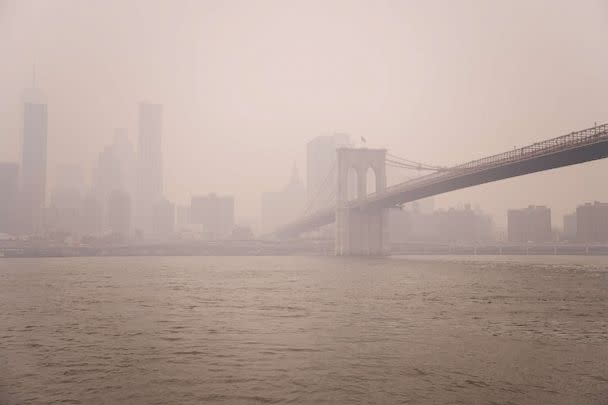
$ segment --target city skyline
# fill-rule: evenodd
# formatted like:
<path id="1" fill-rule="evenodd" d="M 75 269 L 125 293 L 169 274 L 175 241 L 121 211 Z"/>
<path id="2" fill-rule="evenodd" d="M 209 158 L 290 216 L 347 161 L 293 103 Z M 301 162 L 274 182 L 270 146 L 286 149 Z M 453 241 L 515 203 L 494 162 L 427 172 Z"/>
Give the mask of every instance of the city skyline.
<path id="1" fill-rule="evenodd" d="M 608 68 L 608 56 L 601 39 L 605 37 L 605 4 L 591 1 L 585 9 L 565 2 L 553 2 L 547 16 L 547 4 L 483 6 L 481 2 L 459 7 L 426 5 L 416 8 L 403 4 L 383 4 L 369 20 L 363 3 L 333 3 L 324 12 L 339 24 L 335 26 L 317 15 L 320 3 L 295 6 L 303 21 L 286 12 L 285 25 L 264 24 L 266 13 L 276 9 L 287 11 L 278 2 L 238 8 L 186 3 L 182 9 L 151 2 L 139 34 L 133 34 L 127 22 L 137 11 L 131 3 L 122 8 L 111 2 L 99 12 L 99 18 L 85 27 L 72 23 L 86 12 L 78 3 L 58 2 L 56 9 L 5 2 L 0 17 L 10 31 L 1 40 L 13 65 L 2 68 L 5 97 L 0 102 L 0 161 L 18 161 L 20 142 L 19 116 L 22 89 L 30 86 L 32 65 L 36 63 L 38 86 L 46 93 L 48 106 L 49 174 L 62 163 L 90 166 L 95 156 L 111 139 L 115 127 L 125 127 L 131 143 L 136 144 L 138 102 L 147 100 L 164 105 L 165 184 L 168 199 L 182 205 L 195 193 L 235 194 L 238 217 L 258 215 L 262 192 L 278 188 L 294 160 L 305 174 L 305 143 L 320 135 L 344 131 L 356 139 L 363 135 L 371 147 L 387 147 L 394 153 L 433 164 L 456 163 L 600 123 L 608 114 L 603 98 L 608 85 L 603 74 Z M 499 220 L 508 207 L 551 204 L 554 222 L 582 201 L 608 200 L 608 192 L 602 184 L 607 162 L 597 162 L 457 192 L 437 198 L 438 208 L 477 203 Z M 121 42 L 102 30 L 103 23 L 116 22 L 117 32 L 129 39 Z M 266 43 L 271 48 L 259 54 L 270 59 L 254 57 L 246 50 Z M 461 24 L 469 26 L 455 45 L 449 37 Z M 80 51 L 85 43 L 101 50 L 87 59 Z M 59 54 L 52 53 L 51 42 L 67 38 Z M 83 151 L 77 155 L 63 156 L 66 143 Z M 221 28 L 221 21 L 237 21 L 230 34 Z M 399 34 L 402 42 L 382 41 L 391 31 Z M 318 61 L 305 70 L 295 68 L 308 59 Z M 307 24 L 319 26 L 312 36 L 304 35 Z M 583 29 L 569 23 L 573 18 L 588 22 Z M 540 31 L 535 22 L 541 15 L 548 23 Z M 431 100 L 426 95 L 439 87 L 443 90 Z M 367 38 L 355 29 L 365 22 Z M 373 57 L 376 47 L 385 54 L 382 60 Z M 257 163 L 249 156 L 274 157 Z M 156 44 L 157 54 L 146 51 L 148 44 Z M 213 178 L 223 166 L 223 181 Z M 11 38 L 22 36 L 18 49 Z M 568 191 L 559 186 L 565 179 L 570 185 Z M 27 21 L 37 21 L 38 26 L 27 26 Z M 284 38 L 274 36 L 280 27 Z M 267 86 L 276 79 L 281 86 Z M 473 82 L 469 72 L 479 73 Z M 392 16 L 405 19 L 400 25 Z M 218 47 L 207 42 L 212 36 Z M 250 69 L 236 70 L 238 64 Z M 246 35 L 254 27 L 256 35 Z M 156 24 L 162 17 L 166 25 Z M 467 91 L 466 101 L 459 96 Z"/>
<path id="2" fill-rule="evenodd" d="M 73 197 L 84 198 L 86 193 L 93 193 L 102 210 L 101 231 L 121 229 L 126 236 L 134 229 L 147 235 L 154 235 L 160 226 L 170 232 L 177 223 L 175 205 L 164 197 L 162 181 L 163 168 L 162 147 L 162 104 L 140 103 L 138 117 L 138 150 L 136 154 L 124 128 L 115 129 L 112 144 L 108 145 L 99 153 L 97 165 L 92 171 L 90 183 L 85 186 L 80 166 L 65 164 L 59 167 L 56 181 L 50 189 L 49 198 L 45 198 L 48 179 L 46 166 L 47 122 L 47 103 L 40 100 L 24 101 L 23 148 L 21 162 L 3 162 L 5 181 L 9 190 L 8 198 L 19 200 L 21 205 L 18 215 L 22 234 L 38 234 L 49 232 L 57 223 L 58 218 L 45 219 L 46 214 L 73 216 L 69 211 L 75 207 Z M 324 195 L 320 196 L 325 202 L 320 205 L 312 203 L 320 190 L 302 189 L 301 196 L 295 197 L 287 193 L 299 180 L 295 163 L 289 185 L 281 192 L 262 192 L 262 210 L 255 218 L 255 229 L 262 223 L 262 235 L 272 231 L 272 227 L 264 226 L 266 216 L 275 214 L 274 227 L 293 220 L 299 216 L 320 209 L 332 202 Z M 335 163 L 332 153 L 341 147 L 355 147 L 347 133 L 315 137 L 306 144 L 308 183 L 318 188 L 329 179 L 330 184 L 335 182 Z M 572 214 L 573 207 L 568 207 L 561 223 L 551 218 L 551 208 L 547 209 L 548 229 L 544 238 L 530 237 L 530 241 L 546 242 L 554 240 L 553 231 L 558 230 L 568 233 L 567 216 Z M 512 237 L 511 214 L 525 209 L 509 208 L 506 213 L 509 240 L 523 242 L 527 237 Z M 10 195 L 11 171 L 18 174 L 20 186 L 17 198 Z M 500 218 L 490 216 L 492 224 L 497 225 L 493 230 L 494 238 L 505 228 Z M 234 197 L 230 196 L 231 204 L 230 227 L 243 224 L 235 221 L 235 208 Z M 224 238 L 231 236 L 227 229 L 221 232 L 205 230 L 207 234 L 220 235 Z M 470 202 L 449 207 L 449 212 L 460 209 L 470 207 Z M 589 206 L 590 201 L 579 201 L 575 206 L 575 216 L 582 206 Z M 201 193 L 191 191 L 191 202 L 195 201 Z M 172 216 L 170 228 L 166 224 L 166 215 Z M 280 214 L 281 210 L 284 205 L 290 213 Z M 68 211 L 62 214 L 56 210 L 67 207 Z M 350 194 L 355 184 L 349 180 Z M 306 209 L 296 207 L 306 201 Z M 2 209 L 6 210 L 11 201 L 7 201 Z M 273 194 L 274 203 L 266 199 Z M 6 217 L 4 227 L 10 230 Z M 529 204 L 528 210 L 534 208 L 535 204 Z M 117 207 L 123 207 L 121 212 L 116 212 Z M 441 215 L 442 209 L 433 212 Z M 38 95 L 42 94 L 39 89 L 35 89 Z M 192 220 L 192 224 L 203 223 Z M 218 215 L 210 212 L 204 215 Z M 119 224 L 116 218 L 123 218 Z M 216 195 L 214 190 L 209 195 Z"/>
<path id="3" fill-rule="evenodd" d="M 0 401 L 2 405 L 65 403 L 94 404 L 387 404 L 408 403 L 425 404 L 607 404 L 608 271 L 608 0 L 0 0 L 0 284 Z"/>
<path id="4" fill-rule="evenodd" d="M 48 195 L 61 184 L 61 170 L 67 166 L 74 168 L 82 168 L 82 166 L 63 162 L 53 167 L 46 167 L 44 194 L 47 206 L 50 202 Z M 474 200 L 467 200 L 466 197 L 474 195 L 471 190 L 477 188 L 488 187 L 484 185 L 467 189 L 455 191 L 447 194 L 461 194 L 464 199 L 456 200 L 448 198 L 444 195 L 435 196 L 435 199 L 440 201 L 439 207 L 444 209 L 453 208 L 458 208 L 472 204 L 476 206 L 480 206 L 479 202 Z M 146 163 L 149 167 L 142 172 L 142 168 L 134 168 L 135 172 L 133 175 L 136 177 L 141 173 L 148 173 L 155 170 L 161 176 L 160 180 L 155 180 L 157 184 L 151 186 L 157 190 L 152 192 L 158 196 L 162 196 L 163 169 L 162 156 L 162 152 L 160 157 L 155 158 L 160 163 Z M 328 140 L 332 138 L 338 139 L 345 138 L 341 141 L 337 141 L 336 145 L 348 144 L 354 147 L 365 147 L 367 145 L 346 140 L 352 137 L 348 134 L 335 133 L 330 135 L 324 135 L 312 137 L 302 149 L 310 149 L 310 145 L 323 139 Z M 97 186 L 98 182 L 96 178 L 97 163 L 93 161 L 84 164 L 86 168 L 78 175 L 89 180 L 83 182 L 83 185 L 93 192 Z M 594 196 L 603 195 L 595 190 L 591 197 L 585 200 L 578 199 L 573 206 L 561 206 L 558 212 L 552 212 L 552 221 L 557 224 L 564 215 L 571 213 L 573 207 L 586 203 L 600 200 L 602 199 Z M 141 142 L 141 115 L 142 107 L 149 110 L 151 106 L 158 111 L 151 115 L 162 115 L 162 104 L 154 104 L 146 102 L 140 102 L 138 105 L 140 123 L 133 132 L 140 134 L 136 140 L 139 149 L 142 147 Z M 115 143 L 120 141 L 124 144 L 133 144 L 126 128 L 118 128 L 113 130 L 114 134 L 112 140 Z M 490 212 L 496 223 L 499 227 L 506 227 L 507 223 L 507 216 L 505 213 L 513 207 L 508 207 L 503 213 Z M 28 113 L 26 107 L 39 105 L 44 107 L 45 121 L 48 107 L 48 103 L 44 101 L 30 103 L 26 101 L 23 105 L 24 107 L 24 120 Z M 21 151 L 22 158 L 14 161 L 7 160 L 3 162 L 9 164 L 16 163 L 19 165 L 20 173 L 20 178 L 22 176 L 21 167 L 24 157 L 25 152 L 22 146 Z M 187 202 L 195 195 L 207 193 L 215 193 L 217 190 L 207 190 L 203 191 L 195 190 L 191 190 Z M 512 182 L 521 181 L 529 177 L 538 176 L 538 173 L 524 177 L 520 177 L 513 179 L 502 180 L 501 182 Z M 31 94 L 34 89 L 38 98 L 42 94 L 44 94 L 43 90 L 37 88 L 24 90 L 24 94 Z M 528 200 L 521 203 L 520 205 L 551 205 L 551 202 L 544 204 L 535 204 L 534 201 Z M 310 163 L 310 151 L 308 151 L 309 161 L 304 164 L 305 169 L 304 172 L 310 173 L 308 168 Z M 404 173 L 398 171 L 392 176 L 398 179 L 403 177 Z M 248 215 L 257 217 L 258 221 L 260 220 L 259 212 L 253 213 L 246 211 Z M 262 208 L 261 202 L 266 191 L 260 191 L 260 211 Z M 409 176 L 404 178 L 420 175 L 419 173 L 408 171 Z M 140 191 L 131 190 L 134 199 Z M 157 126 L 162 127 L 162 118 L 158 118 L 159 122 Z M 20 137 L 26 136 L 27 131 L 24 126 L 24 132 Z M 136 165 L 138 164 L 134 159 L 130 164 Z M 603 161 L 586 163 L 593 165 Z M 234 190 L 229 190 L 227 194 L 234 194 Z M 160 147 L 160 138 L 157 142 L 157 147 Z M 573 170 L 567 167 L 559 170 Z M 236 216 L 244 217 L 240 212 Z M 316 177 L 323 177 L 321 173 Z M 297 168 L 297 163 L 294 163 L 294 167 Z M 312 193 L 307 188 L 307 193 Z M 312 197 L 307 196 L 307 201 Z M 105 146 L 106 154 L 108 146 Z M 49 135 L 45 133 L 47 139 Z M 46 138 L 44 142 L 49 142 Z M 281 185 L 276 185 L 273 187 L 278 187 Z M 151 111 L 146 114 L 150 115 Z M 125 154 L 124 149 L 122 154 Z M 319 182 L 322 180 L 315 180 Z"/>

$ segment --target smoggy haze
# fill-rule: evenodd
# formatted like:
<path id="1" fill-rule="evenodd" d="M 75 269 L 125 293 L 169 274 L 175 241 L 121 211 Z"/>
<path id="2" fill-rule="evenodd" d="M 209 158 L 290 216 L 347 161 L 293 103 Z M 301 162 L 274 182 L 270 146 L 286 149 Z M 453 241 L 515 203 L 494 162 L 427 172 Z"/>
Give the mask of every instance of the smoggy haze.
<path id="1" fill-rule="evenodd" d="M 340 131 L 367 138 L 369 147 L 387 147 L 391 152 L 417 160 L 443 165 L 464 161 L 608 121 L 608 3 L 604 1 L 407 1 L 0 1 L 0 160 L 19 160 L 22 91 L 32 85 L 32 64 L 37 65 L 37 82 L 48 102 L 48 162 L 50 187 L 56 166 L 72 162 L 90 169 L 103 146 L 111 141 L 115 128 L 126 127 L 133 144 L 137 141 L 137 107 L 140 100 L 163 104 L 164 188 L 168 198 L 179 203 L 196 194 L 214 192 L 235 194 L 237 216 L 258 216 L 261 192 L 279 188 L 287 181 L 294 160 L 305 174 L 305 142 L 316 136 Z M 550 205 L 555 219 L 585 200 L 608 200 L 608 161 L 604 160 L 451 193 L 437 198 L 439 207 L 468 202 L 479 205 L 503 223 L 506 208 L 537 204 Z"/>

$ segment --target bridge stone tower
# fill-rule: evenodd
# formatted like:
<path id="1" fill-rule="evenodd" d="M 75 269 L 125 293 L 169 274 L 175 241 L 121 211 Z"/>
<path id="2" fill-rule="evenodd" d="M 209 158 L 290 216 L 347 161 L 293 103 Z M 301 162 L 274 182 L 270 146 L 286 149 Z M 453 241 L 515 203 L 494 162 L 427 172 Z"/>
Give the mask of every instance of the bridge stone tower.
<path id="1" fill-rule="evenodd" d="M 374 256 L 387 254 L 387 248 L 388 232 L 386 224 L 387 218 L 387 210 L 383 208 L 374 208 L 370 207 L 354 208 L 348 206 L 350 201 L 366 202 L 368 195 L 368 172 L 373 172 L 375 179 L 375 189 L 370 190 L 370 193 L 386 190 L 386 170 L 385 163 L 386 149 L 370 149 L 338 148 L 337 153 L 337 185 L 336 238 L 335 243 L 336 255 L 343 256 L 351 255 Z M 356 182 L 349 174 L 355 174 Z"/>

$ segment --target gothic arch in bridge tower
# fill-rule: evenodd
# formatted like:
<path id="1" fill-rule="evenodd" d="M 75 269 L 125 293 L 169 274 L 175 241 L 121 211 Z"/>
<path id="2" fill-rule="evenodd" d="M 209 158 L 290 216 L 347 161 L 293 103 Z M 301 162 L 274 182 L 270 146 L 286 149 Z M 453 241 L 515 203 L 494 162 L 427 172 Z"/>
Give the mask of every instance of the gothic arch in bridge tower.
<path id="1" fill-rule="evenodd" d="M 354 200 L 348 197 L 356 196 L 357 202 L 364 202 L 370 193 L 383 191 L 386 187 L 386 170 L 385 166 L 386 150 L 382 149 L 365 149 L 341 148 L 337 151 L 337 200 L 336 223 L 336 255 L 382 255 L 387 253 L 386 209 L 366 207 L 364 203 L 361 208 L 351 208 L 350 203 Z M 353 170 L 356 174 L 356 187 L 349 175 Z M 357 194 L 352 193 L 354 188 Z"/>
<path id="2" fill-rule="evenodd" d="M 376 177 L 377 177 L 374 169 L 370 166 L 366 171 L 366 195 L 372 194 L 378 191 Z"/>

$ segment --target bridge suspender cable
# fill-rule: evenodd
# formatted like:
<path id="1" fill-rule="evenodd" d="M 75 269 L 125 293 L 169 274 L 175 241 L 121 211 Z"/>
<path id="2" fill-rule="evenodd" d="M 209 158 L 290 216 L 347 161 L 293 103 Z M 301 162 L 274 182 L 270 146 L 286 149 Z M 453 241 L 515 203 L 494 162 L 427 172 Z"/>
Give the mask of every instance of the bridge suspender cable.
<path id="1" fill-rule="evenodd" d="M 320 185 L 313 197 L 308 203 L 304 211 L 304 215 L 308 214 L 314 206 L 317 201 L 324 191 L 327 191 L 327 187 L 329 180 L 333 178 L 333 174 L 336 168 L 336 161 L 334 161 L 329 171 Z M 335 193 L 335 184 L 333 187 L 330 185 L 329 193 Z"/>
<path id="2" fill-rule="evenodd" d="M 333 199 L 336 194 L 335 185 L 331 184 L 336 166 L 336 161 L 334 161 L 329 171 L 310 200 L 308 202 L 304 211 L 304 215 L 309 214 L 319 200 L 321 196 L 326 195 L 329 200 Z M 441 171 L 446 170 L 444 167 L 436 166 L 417 162 L 390 154 L 387 154 L 386 164 L 392 167 L 422 171 Z"/>

